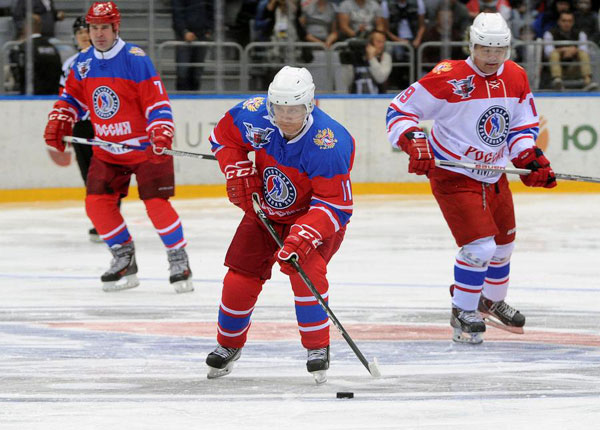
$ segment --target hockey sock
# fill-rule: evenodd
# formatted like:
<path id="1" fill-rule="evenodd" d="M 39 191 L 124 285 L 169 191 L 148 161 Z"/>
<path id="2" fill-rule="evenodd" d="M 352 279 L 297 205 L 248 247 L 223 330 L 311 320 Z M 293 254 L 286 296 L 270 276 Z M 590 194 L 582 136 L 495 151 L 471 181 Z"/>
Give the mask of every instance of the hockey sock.
<path id="1" fill-rule="evenodd" d="M 184 247 L 187 243 L 184 237 L 182 225 L 179 216 L 167 199 L 157 198 L 153 198 L 144 201 L 148 215 L 165 246 L 169 249 L 175 249 Z"/>
<path id="2" fill-rule="evenodd" d="M 249 328 L 251 324 L 251 316 L 255 305 L 262 288 L 264 281 L 254 277 L 249 277 L 233 270 L 230 268 L 224 279 L 221 303 L 219 309 L 217 331 L 218 329 L 217 340 L 220 345 L 232 348 L 239 348 L 243 347 L 246 341 Z"/>
<path id="3" fill-rule="evenodd" d="M 463 310 L 470 311 L 477 309 L 488 267 L 489 262 L 493 255 L 496 249 L 496 245 L 492 236 L 478 239 L 463 246 L 456 257 L 454 268 L 454 277 L 455 283 L 452 302 L 455 306 Z"/>
<path id="4" fill-rule="evenodd" d="M 106 243 L 110 247 L 117 244 L 129 243 L 132 239 L 125 222 L 119 210 L 117 203 L 119 199 L 117 195 L 111 194 L 103 194 L 99 195 L 93 194 L 87 196 L 85 200 L 86 212 L 100 236 Z"/>
<path id="5" fill-rule="evenodd" d="M 510 259 L 514 246 L 514 242 L 503 245 L 498 245 L 495 253 L 491 261 L 486 274 L 485 282 L 483 286 L 483 295 L 487 298 L 495 302 L 504 300 L 506 297 L 509 284 L 510 264 Z"/>
<path id="6" fill-rule="evenodd" d="M 294 294 L 295 309 L 302 345 L 308 349 L 316 349 L 328 346 L 330 341 L 329 336 L 329 326 L 330 324 L 328 316 L 315 297 L 298 274 L 290 275 L 290 280 Z M 302 267 L 309 278 L 326 303 L 328 303 L 328 282 L 326 278 L 326 263 L 321 255 L 317 252 L 313 252 L 309 256 L 307 260 Z"/>

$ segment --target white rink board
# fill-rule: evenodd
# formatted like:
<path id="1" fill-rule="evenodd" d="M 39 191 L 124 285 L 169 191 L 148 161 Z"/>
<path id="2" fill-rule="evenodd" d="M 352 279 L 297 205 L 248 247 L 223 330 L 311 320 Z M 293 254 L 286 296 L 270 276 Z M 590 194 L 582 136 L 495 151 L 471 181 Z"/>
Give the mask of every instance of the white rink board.
<path id="1" fill-rule="evenodd" d="M 67 166 L 59 166 L 51 159 L 42 139 L 47 115 L 52 106 L 53 100 L 5 100 L 0 100 L 0 108 L 3 114 L 0 118 L 0 157 L 2 164 L 0 171 L 0 189 L 13 189 L 81 187 L 82 183 L 72 151 Z M 596 120 L 600 115 L 600 104 L 597 97 L 538 97 L 536 101 L 541 120 L 540 144 L 550 158 L 555 171 L 584 175 L 594 175 L 600 160 L 600 152 L 597 140 L 600 126 Z M 356 139 L 357 147 L 354 169 L 352 174 L 354 183 L 383 182 L 406 182 L 423 181 L 423 178 L 408 174 L 405 167 L 407 158 L 403 155 L 393 153 L 386 137 L 385 124 L 386 109 L 392 97 L 383 98 L 326 98 L 318 100 L 318 104 L 329 114 L 347 127 Z M 176 149 L 206 153 L 210 151 L 208 138 L 213 127 L 225 111 L 243 98 L 177 98 L 172 101 L 176 126 Z M 184 158 L 176 158 L 177 183 L 184 185 L 218 184 L 224 182 L 215 162 Z M 578 140 L 568 139 L 576 133 Z"/>

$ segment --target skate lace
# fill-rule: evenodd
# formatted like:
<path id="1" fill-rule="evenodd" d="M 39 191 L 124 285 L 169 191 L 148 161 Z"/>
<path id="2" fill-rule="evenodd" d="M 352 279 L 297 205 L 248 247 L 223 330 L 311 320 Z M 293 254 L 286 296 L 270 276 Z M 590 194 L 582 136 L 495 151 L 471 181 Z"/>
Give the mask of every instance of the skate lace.
<path id="1" fill-rule="evenodd" d="M 220 346 L 218 346 L 213 353 L 222 357 L 225 359 L 236 353 L 235 352 L 239 349 L 235 348 L 231 348 Z"/>
<path id="2" fill-rule="evenodd" d="M 111 248 L 110 250 L 113 256 L 107 273 L 116 273 L 122 270 L 130 264 L 131 259 L 134 254 L 134 249 L 130 246 L 124 245 L 117 248 Z"/>
<path id="3" fill-rule="evenodd" d="M 168 253 L 169 268 L 171 275 L 179 274 L 189 270 L 189 263 L 186 251 L 182 248 L 174 250 L 169 250 Z"/>
<path id="4" fill-rule="evenodd" d="M 308 352 L 308 361 L 317 360 L 326 360 L 327 356 L 327 348 L 325 347 L 326 348 L 314 349 L 309 349 Z"/>
<path id="5" fill-rule="evenodd" d="M 512 319 L 517 312 L 517 310 L 511 306 L 509 305 L 504 301 L 494 303 L 491 307 L 490 310 L 498 313 L 503 315 L 509 319 Z"/>
<path id="6" fill-rule="evenodd" d="M 481 316 L 480 315 L 477 311 L 467 311 L 461 310 L 458 317 L 462 320 L 466 322 L 471 323 L 481 322 L 482 320 Z"/>

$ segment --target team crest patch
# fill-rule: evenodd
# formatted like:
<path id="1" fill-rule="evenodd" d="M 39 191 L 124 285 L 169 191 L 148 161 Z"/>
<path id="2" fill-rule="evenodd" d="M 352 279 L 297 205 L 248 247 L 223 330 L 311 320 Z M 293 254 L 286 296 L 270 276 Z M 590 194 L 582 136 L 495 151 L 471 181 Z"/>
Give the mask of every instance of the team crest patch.
<path id="1" fill-rule="evenodd" d="M 82 62 L 78 62 L 76 65 L 77 70 L 81 78 L 86 78 L 87 75 L 91 69 L 90 64 L 92 60 L 91 58 L 88 59 Z"/>
<path id="2" fill-rule="evenodd" d="M 440 74 L 443 72 L 447 72 L 452 70 L 452 66 L 451 63 L 447 62 L 442 62 L 435 66 L 434 69 L 431 71 L 436 74 Z"/>
<path id="3" fill-rule="evenodd" d="M 256 112 L 264 102 L 264 97 L 254 97 L 256 98 L 249 99 L 243 102 L 243 108 L 252 112 Z"/>
<path id="4" fill-rule="evenodd" d="M 477 131 L 480 138 L 483 142 L 489 146 L 495 147 L 504 143 L 508 135 L 510 118 L 508 111 L 503 106 L 493 106 L 489 108 L 482 114 L 477 122 Z"/>
<path id="5" fill-rule="evenodd" d="M 275 167 L 269 167 L 264 170 L 263 177 L 265 190 L 265 201 L 272 207 L 278 209 L 284 209 L 289 207 L 295 203 L 297 196 L 297 190 L 289 178 L 285 174 Z"/>
<path id="6" fill-rule="evenodd" d="M 117 95 L 110 87 L 105 86 L 101 86 L 95 89 L 92 95 L 94 111 L 99 118 L 104 119 L 111 119 L 118 111 L 121 104 Z"/>
<path id="7" fill-rule="evenodd" d="M 333 131 L 328 128 L 327 129 L 319 130 L 317 134 L 313 139 L 314 143 L 321 149 L 330 149 L 334 147 L 337 142 L 337 139 L 335 139 Z"/>
<path id="8" fill-rule="evenodd" d="M 274 130 L 273 128 L 263 128 L 255 127 L 252 123 L 243 122 L 246 129 L 246 139 L 251 143 L 252 147 L 258 149 L 270 142 L 271 138 L 270 137 Z"/>
<path id="9" fill-rule="evenodd" d="M 130 48 L 129 53 L 134 55 L 137 56 L 146 56 L 145 52 L 140 48 L 135 46 Z"/>
<path id="10" fill-rule="evenodd" d="M 458 80 L 455 79 L 448 81 L 454 88 L 453 91 L 454 94 L 461 96 L 461 99 L 465 99 L 470 97 L 475 88 L 473 82 L 475 75 L 471 75 L 466 78 Z"/>

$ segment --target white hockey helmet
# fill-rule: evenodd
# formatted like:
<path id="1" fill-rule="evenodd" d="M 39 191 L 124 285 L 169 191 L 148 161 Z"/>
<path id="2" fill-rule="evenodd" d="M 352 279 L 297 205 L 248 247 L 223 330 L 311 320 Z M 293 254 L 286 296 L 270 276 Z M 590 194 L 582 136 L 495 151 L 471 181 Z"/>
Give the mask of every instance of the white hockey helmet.
<path id="1" fill-rule="evenodd" d="M 275 76 L 268 88 L 267 99 L 267 108 L 271 120 L 276 124 L 273 105 L 292 106 L 303 105 L 306 110 L 302 128 L 306 123 L 310 115 L 314 108 L 314 99 L 315 87 L 311 73 L 305 68 L 301 68 L 288 66 L 284 66 Z"/>
<path id="2" fill-rule="evenodd" d="M 510 56 L 511 32 L 506 22 L 500 13 L 480 13 L 475 18 L 470 28 L 470 36 L 469 44 L 471 55 L 473 55 L 475 45 L 479 45 L 487 47 L 508 47 L 505 57 L 506 61 Z"/>

